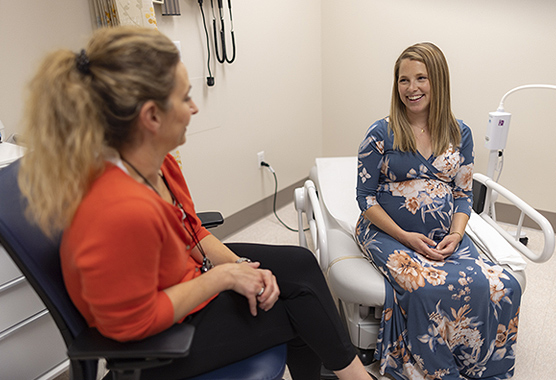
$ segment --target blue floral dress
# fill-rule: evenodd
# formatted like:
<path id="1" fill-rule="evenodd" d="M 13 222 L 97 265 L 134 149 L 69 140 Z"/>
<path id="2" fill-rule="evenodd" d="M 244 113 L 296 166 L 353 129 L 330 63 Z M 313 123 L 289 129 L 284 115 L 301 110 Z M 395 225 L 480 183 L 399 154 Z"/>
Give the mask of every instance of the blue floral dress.
<path id="1" fill-rule="evenodd" d="M 381 372 L 390 374 L 397 379 L 505 379 L 514 375 L 515 349 L 521 292 L 519 284 L 510 273 L 481 257 L 469 237 L 465 235 L 455 252 L 443 262 L 429 260 L 408 248 L 373 225 L 362 214 L 357 224 L 356 238 L 363 251 L 384 275 L 386 284 L 386 297 L 375 355 L 380 362 Z M 422 233 L 439 243 L 449 231 L 453 213 L 460 212 L 470 214 L 472 206 L 473 141 L 470 128 L 458 120 L 462 136 L 461 144 L 457 149 L 451 146 L 441 155 L 427 159 L 418 153 L 402 152 L 393 149 L 393 133 L 388 127 L 388 119 L 382 119 L 370 127 L 359 149 L 357 197 L 360 208 L 363 212 L 378 203 L 403 230 Z"/>

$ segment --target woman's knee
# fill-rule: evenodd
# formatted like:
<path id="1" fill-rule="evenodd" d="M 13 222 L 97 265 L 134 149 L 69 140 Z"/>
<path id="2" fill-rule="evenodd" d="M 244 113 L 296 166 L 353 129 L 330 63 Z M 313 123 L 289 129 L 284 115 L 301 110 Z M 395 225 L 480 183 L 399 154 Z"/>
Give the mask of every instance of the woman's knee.
<path id="1" fill-rule="evenodd" d="M 250 244 L 235 243 L 228 246 L 238 255 L 243 254 L 253 260 L 260 261 L 263 266 L 276 267 L 284 266 L 290 269 L 301 268 L 309 268 L 318 267 L 318 264 L 312 252 L 305 248 L 300 246 L 272 245 Z"/>
<path id="2" fill-rule="evenodd" d="M 307 278 L 314 276 L 322 276 L 322 272 L 318 263 L 318 262 L 312 252 L 307 249 L 302 247 L 293 246 L 288 248 L 284 258 L 286 261 L 288 270 L 296 275 L 300 277 Z"/>

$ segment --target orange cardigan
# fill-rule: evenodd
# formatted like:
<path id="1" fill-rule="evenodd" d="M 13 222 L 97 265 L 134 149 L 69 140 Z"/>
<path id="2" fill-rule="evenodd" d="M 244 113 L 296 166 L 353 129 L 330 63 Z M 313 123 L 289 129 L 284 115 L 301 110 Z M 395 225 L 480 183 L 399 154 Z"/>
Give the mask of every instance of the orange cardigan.
<path id="1" fill-rule="evenodd" d="M 60 250 L 64 280 L 71 298 L 90 326 L 95 327 L 104 335 L 120 341 L 141 339 L 165 330 L 173 324 L 174 312 L 172 304 L 163 290 L 173 285 L 193 279 L 201 274 L 200 265 L 191 255 L 191 250 L 195 245 L 190 235 L 185 231 L 181 222 L 181 211 L 160 198 L 151 188 L 137 182 L 115 165 L 108 163 L 105 172 L 95 181 L 78 208 L 71 225 L 64 233 Z M 199 241 L 209 234 L 197 218 L 190 194 L 177 162 L 168 154 L 161 169 L 174 195 L 182 204 L 195 230 Z M 204 307 L 210 300 L 199 305 L 192 313 Z"/>

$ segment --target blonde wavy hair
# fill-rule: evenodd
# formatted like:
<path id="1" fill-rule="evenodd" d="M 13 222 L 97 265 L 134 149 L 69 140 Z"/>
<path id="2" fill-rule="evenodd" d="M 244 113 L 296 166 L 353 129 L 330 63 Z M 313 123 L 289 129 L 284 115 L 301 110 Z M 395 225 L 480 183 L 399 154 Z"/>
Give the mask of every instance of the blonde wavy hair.
<path id="1" fill-rule="evenodd" d="M 180 59 L 178 50 L 171 40 L 156 30 L 136 27 L 103 28 L 94 33 L 85 51 L 81 56 L 82 65 L 78 68 L 79 55 L 67 50 L 59 50 L 49 54 L 44 60 L 29 85 L 29 94 L 25 112 L 25 129 L 23 139 L 30 152 L 23 157 L 18 180 L 21 191 L 28 201 L 27 214 L 49 236 L 54 236 L 69 225 L 78 206 L 93 182 L 104 170 L 107 148 L 119 149 L 127 144 L 133 144 L 136 119 L 143 104 L 150 99 L 165 111 L 168 107 L 168 99 L 174 85 L 175 69 Z"/>
<path id="2" fill-rule="evenodd" d="M 394 148 L 404 151 L 417 152 L 414 135 L 411 129 L 405 106 L 400 97 L 398 90 L 398 81 L 401 62 L 406 59 L 422 62 L 427 68 L 431 91 L 431 100 L 429 108 L 428 124 L 431 136 L 432 149 L 435 156 L 442 154 L 451 144 L 455 147 L 459 146 L 461 139 L 461 132 L 457 121 L 452 112 L 451 107 L 450 82 L 448 65 L 445 56 L 437 46 L 428 42 L 413 45 L 404 50 L 397 60 L 394 67 L 394 79 L 389 120 L 389 125 L 394 134 Z"/>

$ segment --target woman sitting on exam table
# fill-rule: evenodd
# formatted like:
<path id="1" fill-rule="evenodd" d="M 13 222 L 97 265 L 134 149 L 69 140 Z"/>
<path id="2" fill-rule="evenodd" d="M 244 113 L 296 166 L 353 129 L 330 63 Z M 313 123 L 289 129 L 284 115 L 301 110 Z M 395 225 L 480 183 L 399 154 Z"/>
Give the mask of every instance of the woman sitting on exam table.
<path id="1" fill-rule="evenodd" d="M 514 373 L 515 349 L 521 290 L 519 284 L 508 272 L 481 257 L 464 231 L 472 208 L 473 141 L 470 128 L 451 113 L 448 65 L 441 50 L 432 43 L 421 43 L 407 48 L 395 63 L 390 116 L 376 122 L 369 128 L 359 149 L 357 199 L 362 212 L 357 224 L 356 235 L 359 245 L 385 276 L 387 292 L 375 356 L 380 362 L 381 373 L 388 373 L 396 379 L 506 379 Z"/>
<path id="2" fill-rule="evenodd" d="M 142 371 L 142 379 L 181 379 L 221 367 L 282 343 L 288 343 L 288 365 L 293 379 L 319 379 L 321 362 L 343 379 L 370 379 L 350 342 L 318 265 L 311 253 L 300 247 L 276 247 L 248 244 L 223 244 L 202 227 L 180 168 L 169 152 L 185 142 L 186 129 L 190 119 L 198 110 L 190 94 L 191 87 L 187 71 L 174 44 L 157 30 L 119 27 L 98 30 L 80 55 L 64 50 L 49 54 L 31 83 L 26 138 L 30 150 L 21 164 L 19 183 L 30 204 L 28 209 L 43 230 L 50 235 L 64 229 L 60 252 L 64 279 L 71 298 L 89 324 L 107 336 L 121 341 L 141 339 L 157 333 L 185 320 L 196 328 L 189 356 L 162 367 Z"/>

